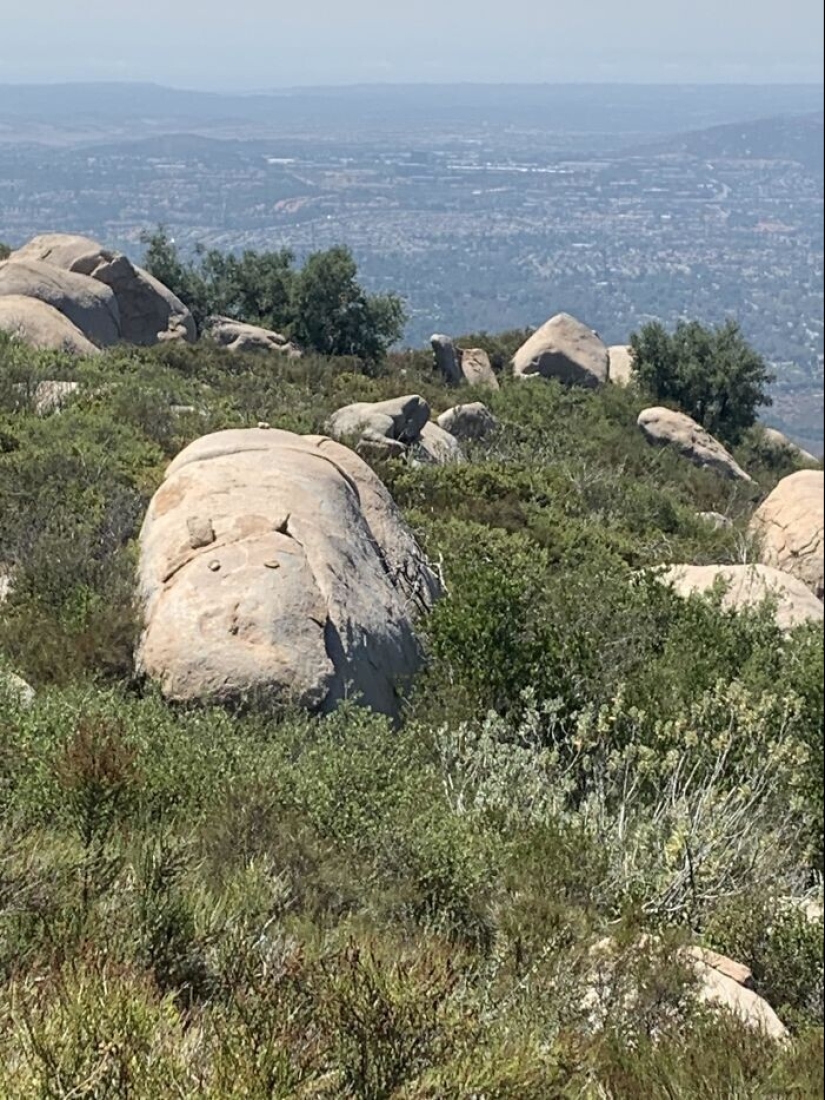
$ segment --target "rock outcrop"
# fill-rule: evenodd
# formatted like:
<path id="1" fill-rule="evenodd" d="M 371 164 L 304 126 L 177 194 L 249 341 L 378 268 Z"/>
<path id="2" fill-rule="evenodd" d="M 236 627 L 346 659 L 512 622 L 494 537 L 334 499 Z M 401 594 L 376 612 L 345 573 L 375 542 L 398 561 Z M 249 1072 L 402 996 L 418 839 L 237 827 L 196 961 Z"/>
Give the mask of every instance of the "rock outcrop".
<path id="1" fill-rule="evenodd" d="M 434 352 L 437 368 L 448 385 L 459 385 L 463 383 L 474 386 L 497 390 L 499 384 L 487 353 L 483 349 L 477 348 L 463 349 L 457 346 L 449 336 L 438 334 L 431 336 L 431 345 Z"/>
<path id="2" fill-rule="evenodd" d="M 381 402 L 361 402 L 342 407 L 333 413 L 325 427 L 329 435 L 340 441 L 354 440 L 367 433 L 372 437 L 383 437 L 407 445 L 417 442 L 424 426 L 429 421 L 430 411 L 428 403 L 418 395 L 408 395 Z"/>
<path id="3" fill-rule="evenodd" d="M 396 714 L 400 692 L 423 660 L 413 625 L 415 609 L 429 609 L 440 588 L 383 484 L 359 457 L 331 439 L 266 429 L 221 431 L 198 439 L 177 456 L 150 505 L 140 536 L 139 595 L 145 621 L 137 665 L 170 699 L 228 703 L 253 696 L 292 701 L 313 710 L 329 710 L 348 695 L 381 712 Z"/>
<path id="4" fill-rule="evenodd" d="M 801 470 L 782 479 L 757 510 L 751 520 L 750 530 L 759 541 L 761 548 L 760 558 L 763 563 L 781 569 L 799 579 L 821 600 L 825 591 L 823 580 L 823 493 L 825 489 L 825 475 L 822 470 Z"/>
<path id="5" fill-rule="evenodd" d="M 460 365 L 460 353 L 451 337 L 441 334 L 433 334 L 430 340 L 435 357 L 436 365 L 444 380 L 449 385 L 459 385 L 463 380 Z"/>
<path id="6" fill-rule="evenodd" d="M 800 447 L 777 429 L 766 427 L 762 427 L 762 434 L 764 441 L 772 448 L 779 451 L 789 451 L 797 461 L 819 466 L 820 460 L 814 455 Z"/>
<path id="7" fill-rule="evenodd" d="M 650 407 L 641 412 L 637 420 L 638 425 L 650 444 L 669 447 L 698 467 L 709 469 L 727 479 L 752 482 L 752 478 L 743 470 L 722 444 L 688 415 L 663 407 Z"/>
<path id="8" fill-rule="evenodd" d="M 99 350 L 67 317 L 51 305 L 36 298 L 17 295 L 0 296 L 0 330 L 38 349 L 64 351 L 72 354 L 85 356 L 97 354 Z"/>
<path id="9" fill-rule="evenodd" d="M 541 326 L 517 351 L 512 362 L 515 378 L 538 376 L 557 379 L 564 384 L 594 388 L 608 381 L 609 361 L 608 349 L 596 332 L 568 314 L 560 313 Z"/>
<path id="10" fill-rule="evenodd" d="M 769 599 L 774 603 L 774 618 L 780 629 L 787 631 L 807 621 L 822 622 L 825 614 L 823 605 L 801 580 L 771 566 L 753 564 L 749 565 L 674 565 L 662 573 L 660 579 L 671 586 L 681 596 L 710 593 L 719 586 L 723 591 L 722 608 L 737 610 L 757 607 Z"/>
<path id="11" fill-rule="evenodd" d="M 450 433 L 441 427 L 436 422 L 428 421 L 422 429 L 418 439 L 411 449 L 411 456 L 414 462 L 433 465 L 445 465 L 463 461 L 464 456 L 457 439 Z"/>
<path id="12" fill-rule="evenodd" d="M 228 317 L 215 316 L 209 318 L 205 327 L 207 333 L 212 340 L 220 346 L 234 352 L 256 352 L 275 353 L 294 358 L 302 356 L 300 350 L 282 335 L 272 330 L 239 321 Z"/>
<path id="13" fill-rule="evenodd" d="M 195 324 L 189 310 L 170 290 L 147 272 L 135 265 L 122 253 L 107 249 L 89 238 L 67 234 L 45 234 L 36 237 L 11 255 L 8 262 L 12 264 L 27 263 L 46 264 L 58 270 L 89 278 L 111 289 L 117 304 L 120 341 L 145 346 L 176 339 L 192 341 L 196 336 Z"/>
<path id="14" fill-rule="evenodd" d="M 325 426 L 325 431 L 335 440 L 353 444 L 357 452 L 364 456 L 384 458 L 407 456 L 411 461 L 423 464 L 446 464 L 464 458 L 458 441 L 436 423 L 429 421 L 430 409 L 428 403 L 418 395 L 408 395 L 381 402 L 372 403 L 362 402 L 343 407 L 332 414 Z"/>
<path id="15" fill-rule="evenodd" d="M 120 316 L 117 301 L 111 288 L 95 280 L 38 260 L 25 258 L 0 262 L 0 298 L 12 295 L 35 299 L 50 305 L 63 315 L 90 341 L 98 347 L 106 347 L 117 343 L 120 338 Z"/>
<path id="16" fill-rule="evenodd" d="M 465 403 L 448 409 L 437 418 L 437 425 L 460 441 L 483 439 L 496 430 L 497 420 L 487 406 L 480 402 Z"/>
<path id="17" fill-rule="evenodd" d="M 625 387 L 632 383 L 634 370 L 631 349 L 628 345 L 613 345 L 608 347 L 609 362 L 608 373 L 609 381 L 614 384 Z"/>

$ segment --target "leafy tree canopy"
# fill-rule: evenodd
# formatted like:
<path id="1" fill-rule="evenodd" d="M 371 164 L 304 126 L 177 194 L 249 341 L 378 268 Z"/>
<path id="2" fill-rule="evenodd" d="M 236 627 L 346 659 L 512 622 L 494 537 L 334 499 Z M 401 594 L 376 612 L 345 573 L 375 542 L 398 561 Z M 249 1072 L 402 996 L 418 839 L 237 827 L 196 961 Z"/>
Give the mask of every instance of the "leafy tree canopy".
<path id="1" fill-rule="evenodd" d="M 766 391 L 773 378 L 764 360 L 744 339 L 737 324 L 731 320 L 716 328 L 707 328 L 695 321 L 678 323 L 672 335 L 658 322 L 648 323 L 630 339 L 637 380 L 656 400 L 674 403 L 714 435 L 730 443 L 738 443 L 746 429 L 755 423 L 759 406 L 770 406 L 771 400 Z"/>
<path id="2" fill-rule="evenodd" d="M 378 360 L 401 335 L 406 318 L 401 298 L 392 294 L 367 294 L 357 281 L 357 267 L 350 251 L 345 246 L 311 254 L 302 268 L 296 271 L 294 254 L 286 249 L 262 252 L 247 249 L 239 256 L 197 246 L 193 260 L 183 261 L 176 245 L 162 225 L 143 235 L 146 268 L 166 285 L 190 308 L 200 328 L 210 315 L 222 315 L 279 330 L 305 348 L 331 356 L 348 355 L 371 361 Z"/>

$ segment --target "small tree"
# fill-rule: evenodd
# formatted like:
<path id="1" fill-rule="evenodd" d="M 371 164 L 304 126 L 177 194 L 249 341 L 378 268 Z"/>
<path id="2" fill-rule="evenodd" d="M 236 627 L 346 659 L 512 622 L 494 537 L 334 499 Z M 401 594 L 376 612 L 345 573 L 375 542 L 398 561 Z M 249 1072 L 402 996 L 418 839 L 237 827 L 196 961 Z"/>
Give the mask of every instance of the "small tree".
<path id="1" fill-rule="evenodd" d="M 193 263 L 184 263 L 181 259 L 177 246 L 162 224 L 153 231 L 142 233 L 140 240 L 146 249 L 143 261 L 145 268 L 179 298 L 190 310 L 199 329 L 211 311 L 214 304 L 210 288 L 201 273 Z"/>
<path id="2" fill-rule="evenodd" d="M 327 251 L 311 254 L 294 280 L 292 302 L 294 319 L 292 333 L 297 342 L 327 355 L 355 356 L 367 360 L 378 360 L 400 336 L 406 319 L 401 299 L 394 295 L 367 295 L 356 281 L 357 267 L 350 251 L 344 247 L 336 247 Z"/>
<path id="3" fill-rule="evenodd" d="M 774 380 L 764 360 L 744 339 L 737 323 L 730 321 L 716 328 L 706 328 L 697 322 L 679 321 L 673 334 L 669 334 L 659 322 L 646 325 L 630 339 L 636 377 L 641 387 L 658 400 L 673 402 L 714 435 L 730 443 L 737 443 L 745 430 L 755 424 L 758 408 L 772 403 L 765 389 Z"/>
<path id="4" fill-rule="evenodd" d="M 4 242 L 0 241 L 0 261 L 6 260 L 11 254 L 11 249 L 9 245 Z"/>
<path id="5" fill-rule="evenodd" d="M 294 271 L 294 254 L 287 249 L 263 252 L 247 250 L 240 257 L 197 245 L 194 260 L 182 262 L 176 245 L 162 225 L 140 237 L 146 248 L 144 263 L 148 271 L 166 285 L 190 308 L 199 329 L 210 315 L 218 314 L 279 330 L 305 348 L 330 356 L 352 356 L 371 361 L 378 360 L 402 333 L 406 318 L 401 299 L 394 295 L 368 295 L 358 283 L 356 262 L 347 248 L 339 247 L 310 255 L 301 271 Z"/>

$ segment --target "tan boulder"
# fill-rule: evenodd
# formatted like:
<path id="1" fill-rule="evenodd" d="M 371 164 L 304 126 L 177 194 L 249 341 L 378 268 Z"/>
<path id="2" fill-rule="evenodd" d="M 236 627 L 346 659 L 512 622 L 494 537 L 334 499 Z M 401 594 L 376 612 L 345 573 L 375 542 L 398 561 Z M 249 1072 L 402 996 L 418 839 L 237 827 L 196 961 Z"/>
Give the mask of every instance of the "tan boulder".
<path id="1" fill-rule="evenodd" d="M 520 378 L 535 376 L 554 378 L 565 384 L 593 388 L 608 381 L 609 351 L 596 332 L 568 314 L 560 313 L 541 326 L 517 351 L 512 362 L 515 377 Z"/>
<path id="2" fill-rule="evenodd" d="M 712 435 L 686 414 L 663 407 L 650 407 L 640 412 L 637 422 L 646 439 L 653 445 L 669 447 L 698 467 L 709 469 L 728 479 L 752 482 L 751 478 L 738 464 L 730 453 Z"/>
<path id="3" fill-rule="evenodd" d="M 467 385 L 494 390 L 499 390 L 499 383 L 487 352 L 479 348 L 471 348 L 467 349 L 460 349 L 460 367 L 462 376 Z"/>
<path id="4" fill-rule="evenodd" d="M 633 380 L 633 359 L 630 345 L 613 345 L 608 347 L 609 362 L 608 375 L 610 382 L 623 387 L 628 386 Z"/>
<path id="5" fill-rule="evenodd" d="M 86 276 L 63 270 L 47 263 L 32 259 L 0 262 L 0 296 L 18 295 L 37 299 L 50 305 L 61 313 L 93 343 L 99 347 L 110 346 L 117 343 L 120 337 L 120 315 L 114 292 L 103 284 Z"/>
<path id="6" fill-rule="evenodd" d="M 780 451 L 788 451 L 796 461 L 820 466 L 820 460 L 814 455 L 800 447 L 777 429 L 766 427 L 762 427 L 762 436 L 765 442 L 774 449 Z"/>
<path id="7" fill-rule="evenodd" d="M 362 434 L 355 447 L 356 453 L 367 460 L 385 460 L 404 457 L 407 452 L 407 446 L 401 442 L 368 430 Z"/>
<path id="8" fill-rule="evenodd" d="M 95 355 L 100 350 L 66 317 L 52 306 L 36 298 L 9 295 L 0 298 L 0 331 L 4 331 L 37 349 L 63 351 L 78 355 Z"/>
<path id="9" fill-rule="evenodd" d="M 428 465 L 445 465 L 463 461 L 464 457 L 461 447 L 457 439 L 451 434 L 434 422 L 430 421 L 423 428 L 418 439 L 414 445 L 411 452 L 413 461 Z"/>
<path id="10" fill-rule="evenodd" d="M 177 339 L 192 341 L 196 338 L 195 324 L 189 310 L 170 290 L 147 272 L 133 264 L 124 254 L 104 248 L 90 238 L 65 234 L 44 234 L 34 238 L 11 256 L 13 263 L 27 258 L 41 261 L 63 270 L 89 276 L 111 288 L 116 298 L 120 317 L 120 337 L 127 343 L 144 346 Z"/>
<path id="11" fill-rule="evenodd" d="M 738 980 L 735 974 L 742 971 L 750 977 L 750 971 L 715 953 L 693 950 L 688 957 L 692 960 L 698 982 L 697 996 L 700 1001 L 728 1012 L 747 1026 L 776 1041 L 785 1040 L 788 1035 L 787 1029 L 767 1001 Z"/>
<path id="12" fill-rule="evenodd" d="M 752 989 L 752 974 L 749 968 L 727 957 L 697 945 L 690 945 L 677 949 L 676 957 L 693 977 L 695 994 L 698 1001 L 731 1014 L 748 1027 L 775 1041 L 784 1041 L 788 1035 L 787 1029 L 767 1001 Z M 594 945 L 589 952 L 594 963 L 590 981 L 583 998 L 583 1007 L 591 1011 L 591 1021 L 597 1025 L 601 1007 L 612 1002 L 617 995 L 615 975 L 620 952 L 614 940 L 606 938 Z M 624 989 L 621 995 L 625 1007 L 630 1008 L 639 993 L 631 987 Z M 643 936 L 631 949 L 637 951 L 655 944 L 655 937 Z"/>
<path id="13" fill-rule="evenodd" d="M 718 586 L 723 589 L 722 607 L 731 610 L 749 609 L 759 606 L 770 598 L 775 604 L 774 617 L 779 628 L 786 631 L 808 621 L 822 622 L 825 614 L 823 605 L 801 580 L 776 568 L 759 564 L 744 565 L 674 565 L 660 575 L 660 579 L 683 597 L 713 592 Z"/>
<path id="14" fill-rule="evenodd" d="M 801 470 L 783 478 L 753 515 L 749 529 L 759 541 L 761 546 L 760 559 L 763 563 L 783 570 L 798 578 L 821 600 L 825 589 L 823 582 L 823 510 L 824 475 L 822 470 Z"/>
<path id="15" fill-rule="evenodd" d="M 57 233 L 47 233 L 38 235 L 12 253 L 10 258 L 14 261 L 31 259 L 48 263 L 63 270 L 90 276 L 101 261 L 101 245 L 92 239 L 81 235 Z"/>
<path id="16" fill-rule="evenodd" d="M 206 327 L 207 335 L 220 346 L 234 352 L 254 352 L 277 353 L 293 358 L 300 357 L 301 353 L 297 347 L 291 343 L 282 335 L 270 329 L 246 323 L 228 317 L 217 316 L 209 318 Z"/>
<path id="17" fill-rule="evenodd" d="M 346 697 L 356 697 L 375 710 L 395 715 L 401 693 L 423 659 L 413 624 L 415 612 L 429 607 L 438 594 L 438 584 L 383 484 L 359 457 L 333 440 L 268 429 L 222 431 L 199 439 L 176 456 L 150 505 L 140 537 L 139 593 L 145 624 L 138 654 L 138 668 L 158 683 L 168 699 L 228 702 L 254 697 L 290 701 L 314 710 L 329 710 Z"/>
<path id="18" fill-rule="evenodd" d="M 497 420 L 487 406 L 480 402 L 465 403 L 448 409 L 437 418 L 437 425 L 459 440 L 479 440 L 491 434 L 497 427 Z"/>

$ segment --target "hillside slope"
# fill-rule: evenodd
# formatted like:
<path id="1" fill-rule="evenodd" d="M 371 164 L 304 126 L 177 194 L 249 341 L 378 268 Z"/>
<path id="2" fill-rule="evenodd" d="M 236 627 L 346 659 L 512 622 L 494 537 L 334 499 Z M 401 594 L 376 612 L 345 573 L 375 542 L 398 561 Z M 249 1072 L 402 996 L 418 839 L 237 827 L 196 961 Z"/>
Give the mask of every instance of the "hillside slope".
<path id="1" fill-rule="evenodd" d="M 795 464 L 790 452 L 767 451 L 756 432 L 735 454 L 755 482 L 729 482 L 646 443 L 635 422 L 645 400 L 632 389 L 567 390 L 554 381 L 502 379 L 500 392 L 446 389 L 426 353 L 392 356 L 367 376 L 355 361 L 237 355 L 204 344 L 108 349 L 89 361 L 29 351 L 6 339 L 0 345 L 0 562 L 10 590 L 0 606 L 0 662 L 34 686 L 32 705 L 7 689 L 0 710 L 0 1096 L 25 1100 L 55 1092 L 100 1096 L 441 1098 L 455 1097 L 816 1095 L 822 1080 L 822 922 L 809 904 L 822 868 L 822 631 L 814 624 L 782 635 L 769 608 L 737 614 L 702 599 L 683 600 L 644 571 L 657 565 L 737 563 L 757 553 L 746 530 L 753 509 Z M 493 437 L 466 445 L 466 462 L 432 467 L 387 458 L 373 463 L 443 580 L 446 594 L 423 625 L 429 665 L 414 683 L 397 726 L 350 702 L 325 718 L 273 706 L 227 710 L 169 705 L 134 673 L 136 535 L 166 465 L 191 440 L 217 429 L 265 424 L 315 434 L 341 405 L 418 393 L 436 415 L 459 401 L 484 400 L 499 422 Z M 679 946 L 689 942 L 722 951 L 751 969 L 753 984 L 793 1034 L 783 1046 L 697 1001 Z M 58 413 L 36 415 L 37 385 L 55 378 L 79 383 Z M 620 960 L 608 982 L 594 972 L 592 945 L 610 935 Z M 731 521 L 718 528 L 696 514 L 713 510 Z M 489 351 L 512 352 L 505 337 Z"/>

